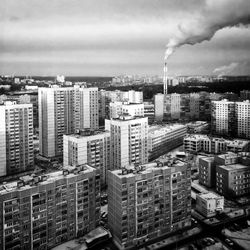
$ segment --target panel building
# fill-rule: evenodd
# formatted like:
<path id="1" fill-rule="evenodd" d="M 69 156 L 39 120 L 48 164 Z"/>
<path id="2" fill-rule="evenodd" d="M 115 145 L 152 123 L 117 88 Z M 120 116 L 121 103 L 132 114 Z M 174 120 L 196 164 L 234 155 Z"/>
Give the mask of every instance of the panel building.
<path id="1" fill-rule="evenodd" d="M 118 118 L 110 120 L 105 120 L 105 129 L 110 131 L 110 166 L 112 170 L 127 166 L 133 164 L 143 164 L 148 162 L 148 117 L 142 117 L 122 116 Z"/>
<path id="2" fill-rule="evenodd" d="M 106 131 L 80 131 L 78 134 L 64 135 L 63 140 L 63 166 L 75 166 L 80 164 L 84 164 L 86 163 L 92 167 L 99 170 L 102 184 L 106 184 L 107 171 L 110 165 L 110 132 Z"/>
<path id="3" fill-rule="evenodd" d="M 219 134 L 224 134 L 232 136 L 237 136 L 243 138 L 250 138 L 250 104 L 249 99 L 241 102 L 231 102 L 227 100 L 220 101 L 212 101 L 212 132 Z"/>
<path id="4" fill-rule="evenodd" d="M 63 152 L 63 134 L 70 134 L 80 130 L 81 129 L 86 129 L 93 130 L 98 129 L 99 118 L 98 103 L 98 88 L 79 88 L 78 86 L 61 88 L 62 87 L 55 86 L 51 88 L 39 88 L 39 92 L 38 96 L 39 102 L 39 142 L 40 154 L 46 157 L 51 157 L 62 156 Z"/>
<path id="5" fill-rule="evenodd" d="M 96 227 L 99 223 L 100 213 L 100 200 L 99 196 L 100 190 L 100 176 L 95 169 L 87 165 L 69 168 L 42 176 L 28 176 L 22 177 L 19 181 L 7 183 L 0 186 L 0 210 L 1 214 L 0 225 L 0 249 L 49 249 L 66 241 L 74 239 L 85 234 Z"/>
<path id="6" fill-rule="evenodd" d="M 32 168 L 34 163 L 33 140 L 33 111 L 32 104 L 16 104 L 16 102 L 7 101 L 2 105 L 0 105 L 0 171 L 0 176 L 9 175 L 25 171 Z"/>
<path id="7" fill-rule="evenodd" d="M 185 163 L 178 161 L 172 162 L 169 161 L 165 162 L 154 162 L 142 165 L 128 167 L 108 172 L 108 180 L 109 184 L 108 189 L 108 222 L 113 238 L 119 249 L 123 249 L 139 245 L 147 241 L 180 229 L 182 229 L 190 225 L 191 213 L 191 190 L 190 169 Z"/>

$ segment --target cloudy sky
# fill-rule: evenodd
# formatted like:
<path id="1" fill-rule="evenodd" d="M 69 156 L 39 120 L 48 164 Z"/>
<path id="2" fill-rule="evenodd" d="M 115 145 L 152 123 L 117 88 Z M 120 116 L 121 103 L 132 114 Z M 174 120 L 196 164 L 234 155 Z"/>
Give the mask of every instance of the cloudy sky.
<path id="1" fill-rule="evenodd" d="M 93 0 L 1 0 L 0 17 L 0 74 L 31 75 L 55 75 L 60 74 L 69 75 L 108 76 L 122 74 L 162 74 L 163 61 L 166 45 L 171 37 L 175 36 L 181 23 L 189 23 L 203 13 L 205 0 Z M 216 32 L 212 40 L 192 45 L 184 45 L 178 48 L 171 56 L 168 61 L 169 74 L 174 75 L 201 74 L 219 74 L 224 72 L 228 74 L 250 74 L 250 27 L 239 25 L 237 27 L 223 28 Z M 226 4 L 230 4 L 231 0 L 219 0 Z M 214 15 L 220 16 L 219 10 Z"/>

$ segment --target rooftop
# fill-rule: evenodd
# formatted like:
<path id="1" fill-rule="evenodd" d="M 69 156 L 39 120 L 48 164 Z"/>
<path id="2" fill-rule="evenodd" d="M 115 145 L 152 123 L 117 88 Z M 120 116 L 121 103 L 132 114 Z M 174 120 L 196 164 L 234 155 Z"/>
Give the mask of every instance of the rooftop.
<path id="1" fill-rule="evenodd" d="M 224 165 L 218 166 L 218 167 L 228 171 L 239 170 L 250 170 L 250 166 L 248 166 L 240 164 L 232 164 L 228 165 Z"/>
<path id="2" fill-rule="evenodd" d="M 216 156 L 223 159 L 236 158 L 238 157 L 236 153 L 230 152 L 225 153 L 227 154 L 221 154 Z"/>
<path id="3" fill-rule="evenodd" d="M 1 184 L 0 187 L 0 195 L 15 191 L 20 191 L 32 188 L 33 187 L 44 185 L 55 182 L 57 180 L 64 178 L 70 178 L 80 173 L 89 173 L 94 171 L 94 168 L 91 167 L 86 164 L 75 167 L 71 167 L 71 166 L 66 167 L 62 170 L 54 172 L 39 176 L 33 175 L 29 175 L 21 177 L 20 177 L 18 181 L 10 182 Z"/>
<path id="4" fill-rule="evenodd" d="M 185 128 L 186 126 L 187 125 L 178 124 L 166 125 L 162 124 L 164 125 L 157 125 L 149 126 L 149 128 L 148 132 L 151 134 L 155 134 L 164 133 L 162 132 L 166 133 L 176 130 L 180 129 L 181 128 Z"/>
<path id="5" fill-rule="evenodd" d="M 199 194 L 199 195 L 201 198 L 206 200 L 213 199 L 223 198 L 223 196 L 220 196 L 214 193 L 210 192 L 206 193 Z"/>
<path id="6" fill-rule="evenodd" d="M 114 170 L 111 172 L 120 178 L 125 177 L 132 177 L 138 175 L 150 173 L 157 170 L 162 169 L 170 169 L 173 167 L 178 167 L 186 166 L 186 163 L 176 158 L 168 158 L 164 159 L 158 160 L 157 161 L 141 165 L 132 165 L 116 170 Z"/>
<path id="7" fill-rule="evenodd" d="M 75 138 L 79 139 L 80 138 L 92 137 L 97 135 L 101 135 L 110 134 L 110 132 L 106 130 L 94 130 L 96 131 L 88 130 L 81 130 L 83 131 L 79 131 L 79 133 L 71 134 L 66 135 L 66 136 Z"/>

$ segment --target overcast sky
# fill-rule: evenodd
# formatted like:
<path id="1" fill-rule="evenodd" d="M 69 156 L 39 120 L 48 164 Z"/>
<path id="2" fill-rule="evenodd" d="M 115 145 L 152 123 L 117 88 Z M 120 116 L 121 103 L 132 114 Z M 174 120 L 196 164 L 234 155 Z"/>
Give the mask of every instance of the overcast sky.
<path id="1" fill-rule="evenodd" d="M 31 75 L 56 75 L 109 76 L 121 74 L 163 74 L 163 61 L 165 49 L 168 40 L 176 33 L 179 23 L 188 21 L 196 16 L 204 7 L 204 0 L 42 0 L 1 0 L 0 15 L 0 74 Z M 177 49 L 173 55 L 169 58 L 168 65 L 169 74 L 174 75 L 203 74 L 219 74 L 222 70 L 229 74 L 250 74 L 250 27 L 238 27 L 220 29 L 211 40 L 194 45 L 185 45 Z"/>

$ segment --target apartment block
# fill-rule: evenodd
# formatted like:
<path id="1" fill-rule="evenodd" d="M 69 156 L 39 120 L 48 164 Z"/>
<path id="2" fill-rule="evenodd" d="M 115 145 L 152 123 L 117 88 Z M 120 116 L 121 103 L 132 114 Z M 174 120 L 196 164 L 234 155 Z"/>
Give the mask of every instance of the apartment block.
<path id="1" fill-rule="evenodd" d="M 216 166 L 216 191 L 220 194 L 227 197 L 237 197 L 250 194 L 250 166 L 243 165 L 243 164 L 238 163 L 236 164 L 224 165 L 220 165 Z"/>
<path id="2" fill-rule="evenodd" d="M 190 225 L 191 213 L 191 191 L 190 168 L 184 163 L 180 161 L 176 161 L 166 160 L 166 162 L 154 162 L 141 165 L 131 166 L 117 170 L 109 171 L 108 176 L 108 180 L 109 184 L 108 189 L 108 223 L 115 242 L 120 249 L 125 249 L 137 246 L 145 242 L 186 227 Z"/>
<path id="3" fill-rule="evenodd" d="M 242 138 L 246 138 L 250 139 L 250 100 L 245 100 L 247 101 L 240 102 L 236 102 L 235 109 L 236 107 L 237 131 L 237 135 Z"/>
<path id="4" fill-rule="evenodd" d="M 100 177 L 97 170 L 87 165 L 82 165 L 75 167 L 66 167 L 63 171 L 59 171 L 40 176 L 26 176 L 15 182 L 9 182 L 0 186 L 0 210 L 1 214 L 0 221 L 0 249 L 50 249 L 66 241 L 74 239 L 83 235 L 92 230 L 99 224 L 100 212 Z"/>
<path id="5" fill-rule="evenodd" d="M 110 131 L 80 131 L 78 134 L 64 135 L 63 140 L 63 166 L 74 166 L 86 163 L 92 167 L 99 170 L 100 175 L 102 184 L 106 184 L 107 171 L 110 166 Z"/>
<path id="6" fill-rule="evenodd" d="M 50 88 L 39 88 L 38 96 L 39 106 L 39 142 L 40 154 L 46 157 L 61 157 L 63 153 L 63 134 L 70 134 L 85 129 L 93 130 L 98 129 L 99 120 L 98 99 L 98 88 L 79 88 L 79 86 L 71 87 L 62 87 L 54 86 Z"/>
<path id="7" fill-rule="evenodd" d="M 177 124 L 173 124 L 175 125 L 157 125 L 151 126 L 149 127 L 148 136 L 148 143 L 149 161 L 155 160 L 157 158 L 175 148 L 183 144 L 183 138 L 186 136 L 187 128 L 185 125 Z"/>
<path id="8" fill-rule="evenodd" d="M 105 120 L 105 129 L 110 131 L 110 166 L 112 170 L 127 166 L 133 164 L 143 164 L 148 162 L 148 117 L 137 117 L 127 116 L 123 115 L 116 119 Z"/>
<path id="9" fill-rule="evenodd" d="M 0 169 L 0 176 L 9 175 L 15 174 L 33 168 L 34 159 L 33 144 L 33 109 L 32 104 L 18 104 L 14 101 L 5 101 L 0 107 Z"/>
<path id="10" fill-rule="evenodd" d="M 235 111 L 235 103 L 231 102 L 226 99 L 219 101 L 212 101 L 211 107 L 212 117 L 211 124 L 213 133 L 224 135 L 229 135 L 236 136 L 236 132 Z"/>

